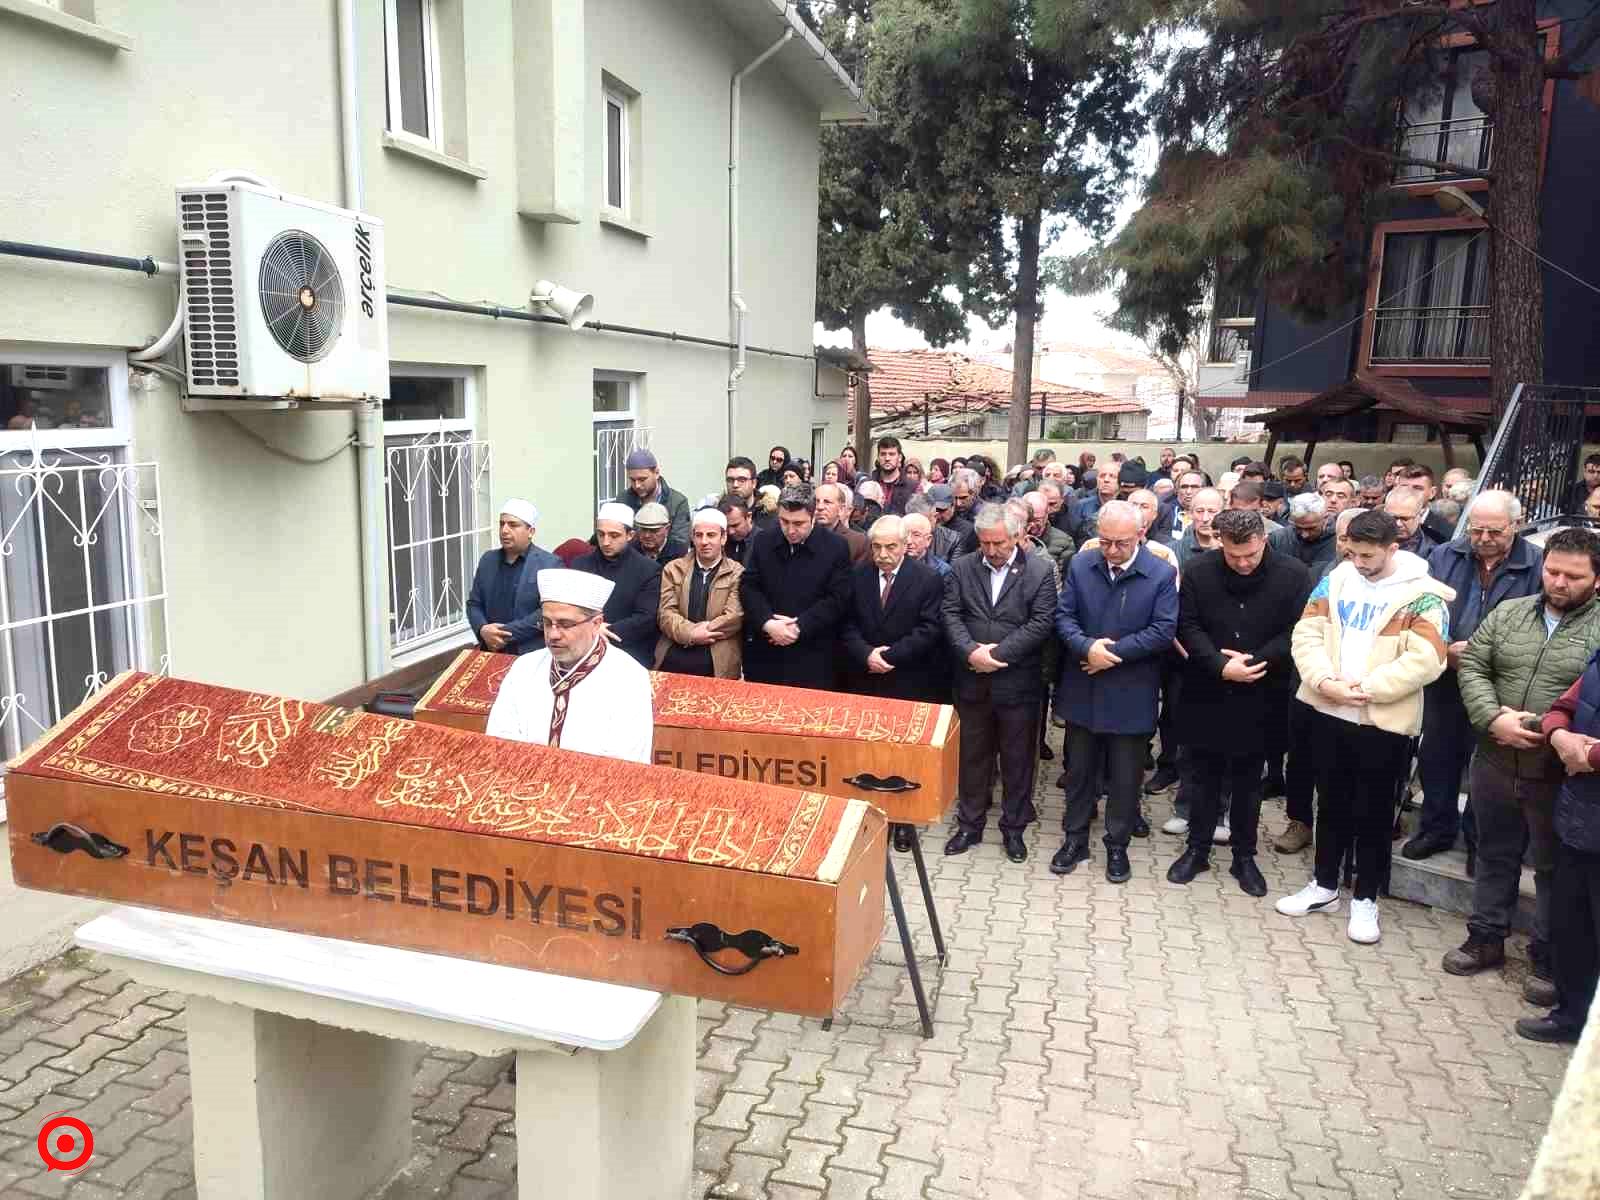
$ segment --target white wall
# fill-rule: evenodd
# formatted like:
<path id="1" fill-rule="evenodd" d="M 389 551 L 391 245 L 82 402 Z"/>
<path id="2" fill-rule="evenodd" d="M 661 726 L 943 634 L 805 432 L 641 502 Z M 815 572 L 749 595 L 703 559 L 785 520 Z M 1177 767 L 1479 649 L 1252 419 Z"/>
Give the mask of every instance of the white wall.
<path id="1" fill-rule="evenodd" d="M 517 306 L 542 276 L 595 292 L 600 320 L 726 339 L 728 78 L 758 52 L 695 0 L 587 0 L 588 186 L 581 224 L 545 224 L 518 216 L 510 4 L 462 0 L 466 155 L 482 179 L 383 147 L 382 0 L 360 3 L 362 154 L 367 210 L 385 220 L 390 285 Z M 6 120 L 0 124 L 0 225 L 8 238 L 123 254 L 177 258 L 173 187 L 230 166 L 263 174 L 284 190 L 341 203 L 334 0 L 235 1 L 199 8 L 173 0 L 97 0 L 98 21 L 133 38 L 123 53 L 0 12 L 0 40 L 6 45 Z M 350 687 L 362 674 L 355 466 L 350 452 L 311 467 L 271 454 L 221 414 L 185 414 L 166 384 L 133 397 L 135 455 L 161 463 L 176 671 L 196 678 L 320 697 Z M 390 307 L 391 357 L 397 361 L 464 365 L 480 372 L 480 430 L 493 443 L 495 493 L 530 495 L 543 510 L 542 545 L 587 533 L 592 516 L 591 381 L 595 368 L 644 373 L 643 413 L 668 480 L 693 498 L 719 488 L 726 454 L 726 350 Z M 751 343 L 809 353 L 814 302 L 818 113 L 772 63 L 745 84 L 743 270 Z M 176 298 L 172 284 L 117 272 L 0 258 L 0 342 L 138 347 L 166 326 Z M 602 70 L 642 93 L 647 238 L 599 224 Z M 809 448 L 813 411 L 811 363 L 752 354 L 738 415 L 740 450 L 760 460 L 771 441 Z M 275 413 L 249 419 L 256 431 L 302 455 L 333 449 L 349 432 L 346 414 Z"/>

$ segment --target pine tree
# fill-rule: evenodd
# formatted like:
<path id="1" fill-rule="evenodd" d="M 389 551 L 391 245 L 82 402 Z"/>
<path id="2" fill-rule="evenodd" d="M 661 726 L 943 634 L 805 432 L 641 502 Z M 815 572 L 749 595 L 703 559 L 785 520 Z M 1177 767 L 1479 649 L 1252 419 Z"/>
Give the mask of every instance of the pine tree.
<path id="1" fill-rule="evenodd" d="M 1563 23 L 1561 53 L 1547 56 L 1534 0 L 1498 0 L 1490 5 L 1370 0 L 1358 5 L 1327 0 L 1218 0 L 1191 16 L 1205 37 L 1176 54 L 1151 106 L 1154 129 L 1164 149 L 1140 210 L 1103 252 L 1075 265 L 1076 281 L 1114 280 L 1120 323 L 1174 350 L 1193 335 L 1203 299 L 1215 285 L 1263 291 L 1300 317 L 1323 320 L 1365 293 L 1368 231 L 1383 213 L 1396 168 L 1414 166 L 1486 182 L 1489 214 L 1491 402 L 1497 417 L 1519 381 L 1539 382 L 1543 373 L 1543 286 L 1538 262 L 1542 93 L 1549 80 L 1581 80 L 1586 95 L 1597 95 L 1591 54 L 1600 38 L 1600 5 Z M 1491 165 L 1443 162 L 1408 151 L 1401 116 L 1408 101 L 1454 84 L 1452 50 L 1485 50 L 1489 66 L 1470 82 L 1472 98 L 1494 122 Z"/>

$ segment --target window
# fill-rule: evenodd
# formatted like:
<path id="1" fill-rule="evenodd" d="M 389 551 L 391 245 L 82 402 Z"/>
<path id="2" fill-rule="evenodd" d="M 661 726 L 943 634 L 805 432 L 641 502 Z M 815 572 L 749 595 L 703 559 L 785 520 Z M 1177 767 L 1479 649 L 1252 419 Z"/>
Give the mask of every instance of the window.
<path id="1" fill-rule="evenodd" d="M 19 752 L 120 671 L 135 668 L 162 672 L 171 662 L 165 623 L 165 584 L 158 471 L 154 463 L 128 462 L 127 369 L 125 356 L 108 352 L 0 350 L 0 409 L 6 429 L 0 436 L 0 751 L 8 757 Z"/>
<path id="2" fill-rule="evenodd" d="M 1251 350 L 1255 323 L 1255 296 L 1220 282 L 1215 286 L 1211 335 L 1207 349 L 1207 362 L 1212 363 L 1234 363 Z"/>
<path id="3" fill-rule="evenodd" d="M 615 89 L 607 89 L 604 94 L 605 142 L 605 203 L 607 207 L 625 216 L 630 213 L 629 146 L 629 115 L 630 103 L 628 98 Z"/>
<path id="4" fill-rule="evenodd" d="M 385 0 L 385 21 L 388 128 L 391 134 L 410 138 L 442 152 L 444 148 L 439 98 L 438 28 L 435 19 L 435 0 Z"/>
<path id="5" fill-rule="evenodd" d="M 1400 364 L 1481 365 L 1489 363 L 1488 243 L 1479 229 L 1387 233 L 1382 239 L 1382 261 L 1371 354 L 1372 364 Z"/>
<path id="6" fill-rule="evenodd" d="M 650 430 L 640 428 L 638 422 L 637 397 L 642 377 L 635 374 L 596 370 L 593 383 L 593 452 L 594 456 L 595 506 L 621 494 L 627 487 L 625 466 L 626 458 L 634 449 L 649 447 Z"/>
<path id="7" fill-rule="evenodd" d="M 466 603 L 478 557 L 491 546 L 494 524 L 489 443 L 475 438 L 475 375 L 460 368 L 396 365 L 391 374 L 391 396 L 384 406 L 385 473 L 390 557 L 390 634 L 392 648 L 397 654 L 461 635 L 467 628 Z"/>
<path id="8" fill-rule="evenodd" d="M 826 454 L 827 426 L 814 424 L 811 430 L 811 441 L 810 460 L 814 478 L 820 482 L 822 468 L 829 460 Z"/>
<path id="9" fill-rule="evenodd" d="M 1487 169 L 1490 163 L 1493 123 L 1472 98 L 1472 83 L 1478 73 L 1489 70 L 1489 58 L 1487 50 L 1461 50 L 1450 54 L 1446 75 L 1437 90 L 1431 88 L 1426 95 L 1412 98 L 1406 105 L 1399 151 L 1403 156 Z M 1430 167 L 1403 166 L 1396 169 L 1397 183 L 1431 182 L 1459 176 L 1454 173 Z"/>

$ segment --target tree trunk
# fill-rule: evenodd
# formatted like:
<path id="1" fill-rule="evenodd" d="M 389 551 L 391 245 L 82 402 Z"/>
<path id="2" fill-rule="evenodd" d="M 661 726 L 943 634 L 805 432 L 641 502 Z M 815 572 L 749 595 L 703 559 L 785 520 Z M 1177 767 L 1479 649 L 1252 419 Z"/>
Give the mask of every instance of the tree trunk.
<path id="1" fill-rule="evenodd" d="M 853 438 L 852 443 L 856 452 L 858 468 L 864 471 L 869 470 L 875 461 L 870 449 L 872 440 L 871 415 L 870 372 L 856 372 L 853 408 L 851 416 Z M 863 312 L 852 314 L 851 325 L 852 344 L 854 351 L 865 359 L 867 352 L 866 321 L 867 313 Z M 822 464 L 813 464 L 819 479 Z"/>
<path id="2" fill-rule="evenodd" d="M 1020 222 L 1017 229 L 1018 261 L 1014 318 L 1013 386 L 1009 413 L 1007 459 L 1000 465 L 1002 470 L 1026 462 L 1029 436 L 1028 424 L 1032 389 L 1032 371 L 1036 330 L 1039 314 L 1038 291 L 1038 273 L 1042 219 L 1041 213 L 1035 210 Z"/>
<path id="3" fill-rule="evenodd" d="M 1543 99 L 1542 46 L 1536 33 L 1536 0 L 1500 0 L 1493 11 L 1501 44 L 1514 50 L 1518 61 L 1514 65 L 1494 58 L 1493 180 L 1489 205 L 1490 335 L 1492 421 L 1498 423 L 1517 384 L 1543 381 L 1544 298 L 1541 266 L 1531 252 L 1540 246 L 1540 149 Z"/>

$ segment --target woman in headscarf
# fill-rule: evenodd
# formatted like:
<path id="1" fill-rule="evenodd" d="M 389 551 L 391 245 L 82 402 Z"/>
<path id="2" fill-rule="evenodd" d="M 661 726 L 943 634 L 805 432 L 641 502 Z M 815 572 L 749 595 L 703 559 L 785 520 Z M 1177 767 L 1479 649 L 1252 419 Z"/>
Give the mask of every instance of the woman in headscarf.
<path id="1" fill-rule="evenodd" d="M 912 457 L 905 460 L 904 472 L 911 485 L 912 495 L 924 491 L 925 477 L 921 462 L 918 458 Z"/>
<path id="2" fill-rule="evenodd" d="M 801 471 L 795 464 L 791 463 L 783 468 L 780 475 L 779 484 L 781 488 L 787 488 L 802 483 Z"/>
<path id="3" fill-rule="evenodd" d="M 840 450 L 837 460 L 841 469 L 840 482 L 853 488 L 857 482 L 858 474 L 856 453 L 853 446 L 847 445 Z"/>
<path id="4" fill-rule="evenodd" d="M 786 447 L 779 445 L 770 449 L 768 467 L 759 473 L 756 480 L 757 486 L 779 485 L 785 468 L 790 464 L 790 456 Z"/>
<path id="5" fill-rule="evenodd" d="M 951 466 L 945 459 L 936 457 L 930 461 L 927 476 L 927 481 L 930 485 L 949 482 Z"/>

